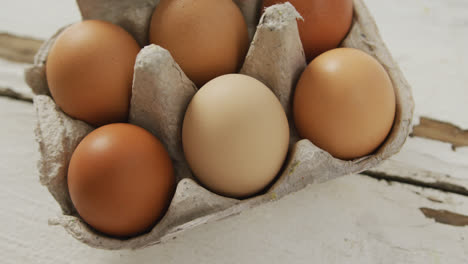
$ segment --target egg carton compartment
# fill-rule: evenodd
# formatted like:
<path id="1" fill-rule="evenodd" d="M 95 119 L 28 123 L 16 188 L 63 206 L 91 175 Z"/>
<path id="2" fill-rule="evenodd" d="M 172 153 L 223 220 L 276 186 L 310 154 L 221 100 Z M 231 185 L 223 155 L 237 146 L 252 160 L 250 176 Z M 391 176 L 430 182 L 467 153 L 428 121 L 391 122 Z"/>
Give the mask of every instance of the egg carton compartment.
<path id="1" fill-rule="evenodd" d="M 181 128 L 186 108 L 197 89 L 184 73 L 168 51 L 156 45 L 148 45 L 141 50 L 136 59 L 129 118 L 129 122 L 142 127 L 154 134 L 166 147 L 174 163 L 177 186 L 173 199 L 164 217 L 147 233 L 125 240 L 106 236 L 96 231 L 82 221 L 73 206 L 67 189 L 67 169 L 72 153 L 80 141 L 95 128 L 83 122 L 72 118 L 63 113 L 50 96 L 45 75 L 45 65 L 48 53 L 61 29 L 45 43 L 36 55 L 34 65 L 25 72 L 26 81 L 35 93 L 34 102 L 37 118 L 35 132 L 40 152 L 38 167 L 41 183 L 47 187 L 62 209 L 62 215 L 49 220 L 49 224 L 62 226 L 76 239 L 92 247 L 107 249 L 136 249 L 164 242 L 191 228 L 234 215 L 263 203 L 275 200 L 303 188 L 309 184 L 321 183 L 342 176 L 360 172 L 375 166 L 399 151 L 409 134 L 414 106 L 410 87 L 379 35 L 375 22 L 362 0 L 354 0 L 354 15 L 352 27 L 341 46 L 360 49 L 376 58 L 385 68 L 393 82 L 396 98 L 396 113 L 393 127 L 386 140 L 374 154 L 352 161 L 345 161 L 334 158 L 327 152 L 315 146 L 308 140 L 299 140 L 292 121 L 291 104 L 295 85 L 307 64 L 297 28 L 297 20 L 302 18 L 291 4 L 287 3 L 267 8 L 257 24 L 257 16 L 262 0 L 236 0 L 249 26 L 252 37 L 251 45 L 240 72 L 260 80 L 274 92 L 285 109 L 291 128 L 291 146 L 285 166 L 273 184 L 264 193 L 249 199 L 240 200 L 223 197 L 211 192 L 200 185 L 192 175 L 184 157 L 181 140 Z M 153 10 L 160 1 L 130 0 L 123 1 L 101 0 L 77 0 L 84 19 L 102 19 L 121 26 L 131 33 L 141 45 L 147 42 L 148 25 Z"/>

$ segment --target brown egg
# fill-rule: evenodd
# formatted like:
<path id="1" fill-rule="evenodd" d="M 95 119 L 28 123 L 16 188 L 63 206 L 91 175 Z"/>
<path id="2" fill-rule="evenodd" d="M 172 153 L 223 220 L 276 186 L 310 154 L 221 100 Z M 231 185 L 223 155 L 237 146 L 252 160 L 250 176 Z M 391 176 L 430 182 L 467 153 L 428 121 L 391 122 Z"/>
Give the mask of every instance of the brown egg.
<path id="1" fill-rule="evenodd" d="M 167 152 L 158 139 L 142 128 L 129 124 L 110 124 L 96 129 L 84 138 L 73 153 L 68 170 L 68 186 L 71 199 L 80 216 L 91 226 L 101 232 L 112 236 L 127 237 L 139 234 L 150 229 L 164 213 L 171 200 L 174 190 L 175 182 L 172 163 Z"/>
<path id="2" fill-rule="evenodd" d="M 46 67 L 47 81 L 53 98 L 60 108 L 70 116 L 84 121 L 95 126 L 116 122 L 127 122 L 133 75 L 133 71 L 135 60 L 140 48 L 132 36 L 120 27 L 107 22 L 95 20 L 88 20 L 73 25 L 62 32 L 55 42 L 48 56 Z"/>
<path id="3" fill-rule="evenodd" d="M 320 54 L 328 50 L 338 47 L 340 43 L 345 37 L 351 26 L 353 14 L 353 0 L 263 0 L 263 8 L 279 3 L 290 2 L 305 20 L 298 21 L 298 26 L 300 35 L 308 62 Z"/>
<path id="4" fill-rule="evenodd" d="M 295 124 L 298 131 L 301 136 L 308 139 L 317 146 L 327 151 L 335 157 L 348 160 L 361 157 L 372 153 L 382 144 L 392 127 L 395 114 L 395 96 L 392 83 L 386 71 L 378 61 L 369 55 L 357 49 L 341 48 L 325 52 L 312 61 L 303 73 L 297 85 L 294 97 L 293 108 Z"/>
<path id="5" fill-rule="evenodd" d="M 269 89 L 259 81 L 249 76 L 237 74 L 229 74 L 214 79 L 201 88 L 193 98 L 189 105 L 183 122 L 182 139 L 185 156 L 194 174 L 201 183 L 214 192 L 231 197 L 241 198 L 252 195 L 262 190 L 275 178 L 281 167 L 288 151 L 289 135 L 288 121 L 284 111 L 279 101 Z"/>
<path id="6" fill-rule="evenodd" d="M 215 77 L 225 74 L 237 72 L 241 66 L 247 51 L 249 43 L 247 25 L 241 12 L 232 0 L 162 0 L 154 11 L 150 26 L 149 36 L 150 42 L 167 49 L 189 78 L 199 87 Z"/>

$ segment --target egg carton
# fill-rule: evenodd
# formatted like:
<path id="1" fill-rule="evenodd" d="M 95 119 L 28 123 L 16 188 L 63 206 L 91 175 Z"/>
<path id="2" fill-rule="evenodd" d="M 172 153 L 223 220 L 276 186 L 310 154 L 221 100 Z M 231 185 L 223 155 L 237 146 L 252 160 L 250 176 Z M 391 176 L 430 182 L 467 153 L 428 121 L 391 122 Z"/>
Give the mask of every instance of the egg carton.
<path id="1" fill-rule="evenodd" d="M 396 114 L 394 124 L 388 137 L 374 154 L 353 161 L 343 161 L 333 157 L 307 140 L 299 140 L 292 121 L 291 104 L 294 87 L 307 64 L 297 28 L 297 19 L 303 19 L 290 3 L 268 7 L 258 22 L 257 15 L 261 6 L 261 0 L 236 0 L 247 22 L 251 36 L 251 45 L 240 73 L 251 76 L 263 82 L 275 93 L 287 113 L 291 129 L 291 147 L 284 168 L 267 191 L 252 198 L 240 200 L 223 197 L 211 192 L 200 185 L 192 175 L 184 158 L 181 140 L 181 127 L 186 108 L 198 89 L 187 77 L 168 51 L 156 45 L 148 45 L 141 50 L 136 59 L 129 118 L 129 122 L 147 129 L 164 143 L 174 163 L 177 186 L 173 199 L 164 217 L 147 233 L 128 239 L 113 238 L 97 232 L 81 219 L 72 204 L 67 187 L 67 169 L 72 153 L 80 141 L 95 128 L 68 116 L 54 103 L 47 86 L 45 65 L 48 53 L 57 36 L 64 28 L 44 43 L 35 58 L 35 62 L 25 73 L 26 81 L 35 93 L 34 102 L 37 119 L 35 133 L 40 152 L 38 164 L 40 182 L 47 187 L 62 209 L 62 215 L 49 220 L 49 225 L 60 225 L 76 239 L 92 247 L 107 249 L 136 249 L 164 242 L 177 236 L 182 232 L 203 224 L 223 219 L 264 203 L 276 200 L 288 194 L 299 190 L 310 184 L 322 183 L 345 175 L 358 173 L 375 166 L 400 150 L 410 131 L 414 106 L 410 87 L 379 35 L 375 22 L 362 0 L 354 0 L 354 16 L 351 29 L 341 46 L 360 49 L 376 58 L 385 68 L 393 82 L 396 98 Z M 131 33 L 142 46 L 147 43 L 148 25 L 153 11 L 159 1 L 155 0 L 77 0 L 83 19 L 102 19 L 121 26 Z"/>

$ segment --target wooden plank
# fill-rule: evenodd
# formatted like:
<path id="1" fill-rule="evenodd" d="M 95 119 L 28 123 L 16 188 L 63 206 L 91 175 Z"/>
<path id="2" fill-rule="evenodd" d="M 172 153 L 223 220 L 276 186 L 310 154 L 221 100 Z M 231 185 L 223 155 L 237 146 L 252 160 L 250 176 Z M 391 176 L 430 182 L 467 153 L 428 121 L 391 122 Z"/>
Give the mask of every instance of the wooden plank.
<path id="1" fill-rule="evenodd" d="M 468 196 L 468 180 L 455 178 L 449 175 L 419 168 L 391 159 L 384 162 L 383 164 L 376 168 L 363 172 L 363 174 L 379 179 L 394 181 L 410 184 L 423 187 L 436 189 Z"/>
<path id="2" fill-rule="evenodd" d="M 438 141 L 425 139 L 416 137 L 408 138 L 405 144 L 400 152 L 390 159 L 397 161 L 406 166 L 413 167 L 417 169 L 421 169 L 435 172 L 449 176 L 456 179 L 468 180 L 468 148 L 459 148 L 455 151 L 452 149 L 451 144 Z"/>
<path id="3" fill-rule="evenodd" d="M 400 152 L 379 166 L 364 173 L 380 179 L 386 179 L 408 183 L 467 195 L 468 185 L 468 148 L 458 148 L 454 151 L 451 144 L 435 140 L 430 140 L 417 137 L 410 137 L 405 144 Z"/>

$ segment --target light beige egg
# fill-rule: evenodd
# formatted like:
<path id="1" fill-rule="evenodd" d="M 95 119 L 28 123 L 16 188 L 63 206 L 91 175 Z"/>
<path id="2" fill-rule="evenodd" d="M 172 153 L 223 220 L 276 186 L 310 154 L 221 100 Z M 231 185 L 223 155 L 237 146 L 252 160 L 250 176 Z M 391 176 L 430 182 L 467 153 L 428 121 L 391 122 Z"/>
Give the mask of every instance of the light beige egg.
<path id="1" fill-rule="evenodd" d="M 249 76 L 237 74 L 229 74 L 217 78 L 209 82 L 199 90 L 190 103 L 183 122 L 182 137 L 185 156 L 195 176 L 205 187 L 219 194 L 232 197 L 241 198 L 255 194 L 263 190 L 277 175 L 287 155 L 289 138 L 289 129 L 287 117 L 279 101 L 267 86 L 259 81 Z"/>

